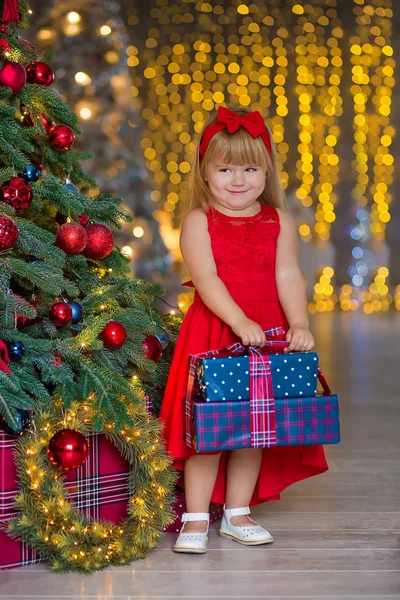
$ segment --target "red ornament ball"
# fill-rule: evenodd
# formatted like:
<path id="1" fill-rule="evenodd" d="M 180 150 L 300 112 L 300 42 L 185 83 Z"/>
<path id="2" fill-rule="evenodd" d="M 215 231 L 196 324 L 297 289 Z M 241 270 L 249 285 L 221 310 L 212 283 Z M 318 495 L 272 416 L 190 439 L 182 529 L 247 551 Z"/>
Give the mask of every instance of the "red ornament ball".
<path id="1" fill-rule="evenodd" d="M 67 429 L 60 430 L 50 439 L 47 451 L 51 463 L 56 466 L 65 471 L 80 467 L 86 461 L 89 451 L 89 442 L 83 434 L 75 430 Z"/>
<path id="2" fill-rule="evenodd" d="M 32 61 L 26 68 L 27 78 L 27 82 L 32 84 L 41 85 L 48 87 L 53 83 L 54 79 L 54 74 L 50 66 L 43 62 L 39 61 Z"/>
<path id="3" fill-rule="evenodd" d="M 143 343 L 143 347 L 145 350 L 145 357 L 157 363 L 162 356 L 162 346 L 160 342 L 157 337 L 151 335 L 147 335 Z"/>
<path id="4" fill-rule="evenodd" d="M 67 254 L 71 255 L 78 254 L 84 250 L 87 244 L 88 237 L 85 229 L 78 223 L 70 222 L 62 225 L 56 232 L 56 245 Z"/>
<path id="5" fill-rule="evenodd" d="M 3 183 L 0 188 L 0 201 L 4 202 L 12 206 L 18 214 L 29 207 L 32 201 L 33 196 L 32 193 L 32 189 L 29 183 L 22 178 L 18 177 L 13 177 L 12 179 Z"/>
<path id="6" fill-rule="evenodd" d="M 75 140 L 75 135 L 72 129 L 68 125 L 58 124 L 59 125 L 54 125 L 50 128 L 48 133 L 50 145 L 55 149 L 59 151 L 66 151 L 71 147 Z"/>
<path id="7" fill-rule="evenodd" d="M 5 61 L 0 69 L 0 86 L 6 87 L 10 87 L 13 93 L 16 94 L 22 90 L 26 82 L 26 73 L 25 68 L 21 64 L 13 62 Z"/>
<path id="8" fill-rule="evenodd" d="M 18 230 L 17 226 L 13 220 L 9 217 L 5 215 L 0 214 L 0 251 L 8 250 L 14 246 L 18 238 Z"/>
<path id="9" fill-rule="evenodd" d="M 96 223 L 86 226 L 86 231 L 88 238 L 88 242 L 84 252 L 84 254 L 87 258 L 94 259 L 102 259 L 108 256 L 112 251 L 114 244 L 114 240 L 113 235 L 109 228 L 104 225 Z"/>
<path id="10" fill-rule="evenodd" d="M 103 329 L 100 334 L 99 337 L 103 342 L 104 347 L 112 350 L 120 348 L 124 343 L 126 341 L 127 335 L 125 327 L 120 323 L 116 321 L 110 321 Z"/>
<path id="11" fill-rule="evenodd" d="M 60 327 L 67 325 L 71 321 L 72 317 L 72 310 L 68 303 L 62 301 L 58 301 L 52 305 L 49 309 L 49 317 L 52 323 L 57 326 Z"/>

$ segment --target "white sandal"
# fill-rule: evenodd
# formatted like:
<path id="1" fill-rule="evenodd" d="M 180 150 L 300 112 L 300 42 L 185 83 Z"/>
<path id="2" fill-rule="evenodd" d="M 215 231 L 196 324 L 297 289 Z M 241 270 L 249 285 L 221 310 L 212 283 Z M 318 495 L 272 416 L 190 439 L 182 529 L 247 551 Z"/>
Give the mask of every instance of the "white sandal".
<path id="1" fill-rule="evenodd" d="M 234 526 L 230 521 L 231 517 L 247 515 L 251 514 L 249 507 L 245 507 L 226 509 L 224 505 L 224 514 L 222 518 L 221 527 L 219 531 L 220 536 L 231 539 L 239 543 L 246 545 L 259 545 L 272 543 L 274 540 L 273 536 L 265 529 L 249 517 L 249 521 L 255 525 Z"/>
<path id="2" fill-rule="evenodd" d="M 182 520 L 183 525 L 179 535 L 173 548 L 174 552 L 202 554 L 207 551 L 208 532 L 210 517 L 209 513 L 183 513 L 181 521 Z M 205 532 L 184 532 L 185 523 L 194 521 L 207 521 L 207 527 Z"/>

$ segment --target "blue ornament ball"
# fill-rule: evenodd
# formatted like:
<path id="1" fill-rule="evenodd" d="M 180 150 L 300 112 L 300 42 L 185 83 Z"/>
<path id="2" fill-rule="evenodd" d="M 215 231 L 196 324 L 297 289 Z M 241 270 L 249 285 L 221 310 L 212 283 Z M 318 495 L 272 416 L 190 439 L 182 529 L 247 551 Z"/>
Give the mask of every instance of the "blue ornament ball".
<path id="1" fill-rule="evenodd" d="M 40 170 L 36 165 L 30 164 L 25 169 L 22 175 L 22 177 L 26 180 L 30 182 L 36 182 L 39 178 L 41 174 Z"/>
<path id="2" fill-rule="evenodd" d="M 65 186 L 68 190 L 73 192 L 75 193 L 79 193 L 79 190 L 74 184 L 70 183 L 66 183 Z"/>
<path id="3" fill-rule="evenodd" d="M 72 311 L 72 316 L 71 323 L 74 324 L 78 323 L 82 318 L 83 316 L 83 309 L 81 305 L 77 302 L 73 301 L 68 302 L 68 303 Z"/>
<path id="4" fill-rule="evenodd" d="M 163 350 L 168 346 L 170 340 L 169 339 L 169 335 L 166 329 L 162 328 L 164 327 L 156 326 L 155 336 L 159 341 L 161 345 Z"/>
<path id="5" fill-rule="evenodd" d="M 4 432 L 10 435 L 20 435 L 30 426 L 31 422 L 31 411 L 21 409 L 17 409 L 17 414 L 14 416 L 15 424 L 13 427 L 9 426 L 3 418 L 1 420 L 1 424 Z"/>
<path id="6" fill-rule="evenodd" d="M 17 342 L 12 342 L 8 345 L 8 349 L 9 355 L 11 360 L 18 361 L 24 356 L 25 352 L 25 348 L 24 344 L 20 341 L 15 341 Z"/>

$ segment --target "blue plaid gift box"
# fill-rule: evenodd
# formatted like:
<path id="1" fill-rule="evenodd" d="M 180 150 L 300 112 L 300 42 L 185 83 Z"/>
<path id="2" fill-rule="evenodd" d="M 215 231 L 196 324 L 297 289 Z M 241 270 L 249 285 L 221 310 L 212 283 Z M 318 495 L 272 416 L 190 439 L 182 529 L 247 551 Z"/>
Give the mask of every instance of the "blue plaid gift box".
<path id="1" fill-rule="evenodd" d="M 311 397 L 289 398 L 275 400 L 276 446 L 335 444 L 340 442 L 339 407 L 338 395 L 331 394 Z M 198 452 L 208 452 L 228 450 L 252 447 L 251 438 L 249 401 L 228 401 L 226 402 L 193 402 L 192 407 L 191 432 L 191 446 Z"/>

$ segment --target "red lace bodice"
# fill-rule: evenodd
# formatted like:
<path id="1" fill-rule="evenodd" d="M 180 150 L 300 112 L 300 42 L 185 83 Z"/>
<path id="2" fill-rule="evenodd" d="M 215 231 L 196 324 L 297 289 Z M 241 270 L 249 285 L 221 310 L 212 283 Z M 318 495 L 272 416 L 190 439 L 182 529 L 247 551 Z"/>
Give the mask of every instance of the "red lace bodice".
<path id="1" fill-rule="evenodd" d="M 270 205 L 261 204 L 261 209 L 256 215 L 249 217 L 231 217 L 211 208 L 207 215 L 210 238 L 218 275 L 224 283 L 235 300 L 255 300 L 278 301 L 278 296 L 275 277 L 275 269 L 277 240 L 280 229 L 279 215 L 276 209 Z M 196 293 L 195 300 L 200 299 Z"/>

